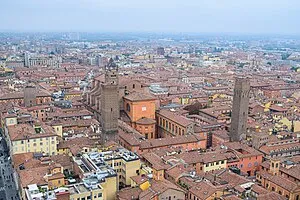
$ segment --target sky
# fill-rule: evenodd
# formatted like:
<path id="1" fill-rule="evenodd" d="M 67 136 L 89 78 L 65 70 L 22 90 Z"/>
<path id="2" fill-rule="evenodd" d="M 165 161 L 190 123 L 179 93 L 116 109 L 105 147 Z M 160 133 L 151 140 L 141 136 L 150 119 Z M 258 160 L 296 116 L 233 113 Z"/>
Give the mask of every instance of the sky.
<path id="1" fill-rule="evenodd" d="M 192 33 L 212 33 L 279 34 L 300 34 L 300 0 L 0 0 L 1 5 L 0 14 L 0 31 L 60 31 L 101 32 L 133 32 Z"/>

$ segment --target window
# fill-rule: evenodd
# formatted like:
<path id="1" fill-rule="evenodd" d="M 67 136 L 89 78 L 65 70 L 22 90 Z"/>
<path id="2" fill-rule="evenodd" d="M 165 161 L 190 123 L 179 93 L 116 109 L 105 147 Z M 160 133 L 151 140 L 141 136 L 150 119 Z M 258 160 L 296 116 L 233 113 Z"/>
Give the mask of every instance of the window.
<path id="1" fill-rule="evenodd" d="M 224 164 L 224 160 L 223 161 L 222 159 L 221 164 Z"/>
<path id="2" fill-rule="evenodd" d="M 275 189 L 276 188 L 272 187 L 272 191 L 275 191 Z"/>
<path id="3" fill-rule="evenodd" d="M 133 89 L 135 89 L 135 84 L 133 84 Z"/>
<path id="4" fill-rule="evenodd" d="M 98 193 L 98 198 L 101 198 L 102 197 L 102 193 Z"/>
<path id="5" fill-rule="evenodd" d="M 243 164 L 242 165 L 241 163 L 240 168 L 243 168 Z"/>
<path id="6" fill-rule="evenodd" d="M 130 111 L 130 104 L 128 102 L 126 105 L 126 109 L 129 113 Z"/>

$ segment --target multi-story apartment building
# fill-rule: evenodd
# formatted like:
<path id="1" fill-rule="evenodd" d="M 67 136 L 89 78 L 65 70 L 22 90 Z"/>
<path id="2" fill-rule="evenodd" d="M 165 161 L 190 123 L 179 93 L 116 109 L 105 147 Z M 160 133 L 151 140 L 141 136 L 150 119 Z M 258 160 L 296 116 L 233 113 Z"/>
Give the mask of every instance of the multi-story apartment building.
<path id="1" fill-rule="evenodd" d="M 95 176 L 90 176 L 83 179 L 83 182 L 70 185 L 69 184 L 66 188 L 68 189 L 69 195 L 69 199 L 74 200 L 90 199 L 91 200 L 102 200 L 106 199 L 104 195 L 104 190 L 100 183 L 102 182 Z"/>
<path id="2" fill-rule="evenodd" d="M 134 176 L 139 175 L 141 166 L 140 161 L 137 155 L 125 149 L 121 148 L 114 151 L 98 152 L 93 152 L 88 154 L 84 154 L 79 158 L 75 158 L 75 171 L 83 181 L 84 183 L 86 182 L 96 188 L 97 184 L 102 189 L 103 195 L 103 199 L 111 200 L 115 199 L 118 188 L 121 188 L 126 186 L 130 186 L 131 182 L 131 177 Z M 92 178 L 94 180 L 87 181 Z"/>
<path id="3" fill-rule="evenodd" d="M 129 186 L 130 186 L 131 182 L 131 181 L 130 177 L 135 176 L 140 174 L 140 166 L 141 166 L 139 158 L 136 154 L 127 150 L 122 148 L 123 149 L 118 149 L 118 151 L 109 151 L 98 153 L 93 153 L 89 154 L 89 158 L 97 165 L 101 164 L 101 161 L 105 163 L 117 172 L 119 184 L 120 187 Z"/>
<path id="4" fill-rule="evenodd" d="M 47 56 L 49 57 L 43 56 L 45 57 L 39 56 L 40 57 L 34 56 L 36 57 L 31 56 L 26 53 L 25 52 L 24 65 L 25 67 L 38 66 L 53 66 L 58 67 L 61 62 L 62 64 L 62 58 L 57 56 Z"/>
<path id="5" fill-rule="evenodd" d="M 57 154 L 57 136 L 51 126 L 44 125 L 40 125 L 36 124 L 37 125 L 23 124 L 13 124 L 5 127 L 7 136 L 8 144 L 11 150 L 11 154 L 16 154 L 30 152 L 35 152 L 42 153 L 46 155 L 53 155 Z"/>

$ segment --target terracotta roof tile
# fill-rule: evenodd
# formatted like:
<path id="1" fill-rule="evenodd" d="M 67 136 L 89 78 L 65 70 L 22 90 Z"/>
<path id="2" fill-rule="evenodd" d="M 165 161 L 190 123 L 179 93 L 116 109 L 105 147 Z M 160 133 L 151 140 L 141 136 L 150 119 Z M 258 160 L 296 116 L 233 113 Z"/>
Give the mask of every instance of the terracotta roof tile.
<path id="1" fill-rule="evenodd" d="M 191 124 L 193 124 L 193 121 L 189 119 L 184 117 L 184 116 L 179 115 L 174 112 L 173 112 L 166 110 L 161 110 L 157 112 L 159 113 L 158 114 L 176 123 L 185 127 Z"/>
<path id="2" fill-rule="evenodd" d="M 151 95 L 137 92 L 132 92 L 134 93 L 130 93 L 130 94 L 123 97 L 125 99 L 132 101 L 143 101 L 154 100 L 157 98 L 152 96 Z"/>

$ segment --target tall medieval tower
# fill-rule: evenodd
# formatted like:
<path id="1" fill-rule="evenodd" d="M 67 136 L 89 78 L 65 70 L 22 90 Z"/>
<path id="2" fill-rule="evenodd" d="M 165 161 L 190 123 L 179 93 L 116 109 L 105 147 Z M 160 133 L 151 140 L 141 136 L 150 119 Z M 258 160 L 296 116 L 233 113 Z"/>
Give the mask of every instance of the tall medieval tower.
<path id="1" fill-rule="evenodd" d="M 118 70 L 118 66 L 114 63 L 112 59 L 110 59 L 108 63 L 104 68 L 105 72 L 105 81 L 101 86 L 101 107 L 100 105 L 101 116 L 102 134 L 102 138 L 103 142 L 110 140 L 114 140 L 118 129 L 119 107 L 119 91 Z"/>
<path id="2" fill-rule="evenodd" d="M 36 103 L 37 90 L 35 85 L 31 84 L 30 84 L 26 86 L 25 85 L 24 92 L 24 103 L 25 107 L 30 107 L 35 106 L 37 102 Z"/>
<path id="3" fill-rule="evenodd" d="M 232 109 L 231 121 L 230 134 L 230 141 L 240 141 L 246 135 L 247 125 L 248 112 L 249 102 L 250 84 L 250 80 L 247 78 L 236 78 L 235 82 L 234 93 Z"/>

